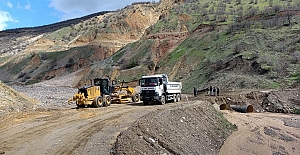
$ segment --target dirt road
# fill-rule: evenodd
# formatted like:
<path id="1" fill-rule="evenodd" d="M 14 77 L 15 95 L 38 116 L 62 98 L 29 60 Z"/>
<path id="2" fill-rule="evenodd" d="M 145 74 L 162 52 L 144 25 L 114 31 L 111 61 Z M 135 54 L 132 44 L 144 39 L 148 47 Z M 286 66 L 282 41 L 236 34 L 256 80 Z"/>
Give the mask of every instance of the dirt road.
<path id="1" fill-rule="evenodd" d="M 248 114 L 229 111 L 222 111 L 226 119 L 238 126 L 238 130 L 232 133 L 226 140 L 220 151 L 220 155 L 227 155 L 231 154 L 235 155 L 242 154 L 246 155 L 261 154 L 266 154 L 281 155 L 285 154 L 294 155 L 300 155 L 300 117 L 299 115 L 272 113 L 250 113 Z"/>
<path id="2" fill-rule="evenodd" d="M 111 147 L 119 133 L 129 127 L 136 119 L 149 112 L 163 107 L 159 105 L 153 106 L 142 106 L 139 104 L 125 105 L 127 104 L 119 105 L 114 104 L 109 107 L 104 107 L 100 109 L 92 108 L 76 109 L 73 104 L 73 108 L 55 109 L 42 111 L 38 111 L 11 116 L 1 121 L 0 128 L 0 154 L 110 154 Z"/>
<path id="3" fill-rule="evenodd" d="M 165 138 L 165 141 L 170 141 L 168 148 L 182 148 L 181 152 L 187 152 L 201 145 L 208 149 L 213 142 L 220 139 L 220 145 L 216 143 L 213 149 L 209 149 L 203 154 L 211 154 L 211 150 L 215 151 L 221 147 L 220 154 L 273 154 L 277 155 L 284 154 L 300 154 L 300 115 L 269 113 L 254 113 L 246 114 L 228 111 L 221 111 L 227 120 L 237 125 L 238 130 L 234 132 L 227 138 L 222 147 L 221 146 L 223 142 L 220 138 L 220 134 L 227 125 L 219 127 L 214 126 L 221 124 L 213 118 L 219 118 L 218 114 L 213 114 L 209 107 L 204 106 L 204 102 L 210 104 L 198 98 L 185 102 L 184 99 L 179 103 L 169 103 L 165 105 L 157 105 L 143 106 L 139 103 L 133 104 L 113 104 L 109 107 L 97 108 L 87 108 L 77 109 L 75 105 L 67 105 L 66 101 L 76 90 L 68 88 L 49 87 L 14 87 L 18 90 L 41 101 L 40 109 L 11 115 L 0 120 L 0 154 L 89 154 L 111 154 L 113 146 L 119 134 L 127 129 L 138 119 L 151 112 L 155 111 L 152 115 L 148 115 L 147 119 L 139 120 L 138 129 L 146 125 L 143 137 L 149 136 L 149 132 L 153 130 L 152 135 L 156 145 L 156 139 Z M 132 147 L 147 148 L 142 145 L 150 145 L 153 149 L 151 140 L 145 144 L 139 143 L 134 146 L 130 145 L 129 152 Z M 126 143 L 131 140 L 125 139 L 118 140 Z M 141 140 L 141 135 L 133 134 L 135 136 Z M 214 104 L 217 110 L 219 104 Z M 180 104 L 189 106 L 180 107 Z M 191 144 L 193 137 L 195 143 Z M 158 118 L 161 121 L 153 121 Z M 188 147 L 182 147 L 189 143 Z M 174 152 L 172 149 L 167 152 Z M 148 127 L 153 127 L 153 129 L 148 129 Z M 161 132 L 156 133 L 157 129 Z M 190 140 L 186 143 L 184 140 Z M 159 111 L 163 111 L 162 115 Z"/>

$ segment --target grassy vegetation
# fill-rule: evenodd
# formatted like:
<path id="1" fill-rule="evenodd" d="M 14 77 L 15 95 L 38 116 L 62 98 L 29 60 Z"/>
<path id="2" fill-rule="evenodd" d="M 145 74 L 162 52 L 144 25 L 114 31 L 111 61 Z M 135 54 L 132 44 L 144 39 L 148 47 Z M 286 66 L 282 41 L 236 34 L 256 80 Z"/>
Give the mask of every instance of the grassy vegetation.
<path id="1" fill-rule="evenodd" d="M 225 25 L 232 24 L 236 22 L 240 23 L 242 18 L 246 18 L 255 15 L 262 14 L 273 15 L 277 12 L 285 9 L 289 7 L 292 9 L 292 6 L 299 6 L 300 3 L 295 0 L 287 0 L 289 1 L 281 0 L 227 0 L 223 1 L 217 0 L 191 0 L 174 7 L 169 13 L 165 15 L 164 19 L 159 21 L 156 25 L 151 28 L 153 33 L 157 33 L 162 31 L 167 32 L 177 31 L 176 29 L 178 25 L 178 16 L 185 15 L 192 19 L 187 19 L 183 21 L 185 25 L 188 29 L 190 31 L 194 30 L 199 24 L 218 25 Z M 259 22 L 255 24 L 260 24 Z"/>
<path id="2" fill-rule="evenodd" d="M 121 56 L 122 58 L 126 51 L 126 48 L 122 48 L 122 49 L 117 52 L 117 53 L 112 56 L 112 59 L 114 63 L 115 63 L 120 60 Z"/>
<path id="3" fill-rule="evenodd" d="M 143 76 L 141 75 L 146 75 L 148 73 L 148 69 L 144 67 L 139 67 L 141 68 L 136 68 L 133 70 L 123 70 L 117 78 L 117 80 L 128 82 L 138 80 Z"/>
<path id="4" fill-rule="evenodd" d="M 177 74 L 177 78 L 180 76 L 187 88 L 182 88 L 188 91 L 192 86 L 202 87 L 206 86 L 210 83 L 222 83 L 225 87 L 226 83 L 233 82 L 232 84 L 240 88 L 275 88 L 288 87 L 299 80 L 300 48 L 300 39 L 298 35 L 299 31 L 299 16 L 294 16 L 291 22 L 286 21 L 287 16 L 279 17 L 276 24 L 272 18 L 266 20 L 259 19 L 251 21 L 249 26 L 243 27 L 242 24 L 237 24 L 230 14 L 226 20 L 226 24 L 232 24 L 233 28 L 229 25 L 228 29 L 219 22 L 216 28 L 218 30 L 199 37 L 196 34 L 189 37 L 165 59 L 159 63 L 165 72 L 171 72 L 174 65 L 185 56 L 185 61 L 181 61 L 181 66 L 191 66 L 186 68 Z M 228 64 L 235 58 L 242 55 L 242 60 L 251 64 L 255 62 L 260 67 L 260 71 L 265 71 L 262 76 L 257 74 L 260 73 L 258 68 L 257 73 L 249 72 L 247 68 L 242 68 L 238 69 L 234 68 L 225 70 L 220 72 L 219 69 Z M 275 6 L 282 4 L 282 1 L 278 1 L 274 0 L 272 6 L 262 7 L 267 4 L 259 1 L 252 5 L 259 8 L 256 14 L 265 14 L 265 11 L 271 9 Z M 244 10 L 248 8 L 245 4 L 253 3 L 249 1 L 244 1 L 240 4 L 232 4 L 228 7 L 237 11 L 237 6 L 242 5 L 243 9 L 242 14 L 246 22 L 249 14 Z M 176 12 L 187 13 L 190 7 L 184 7 L 192 4 L 184 4 L 175 8 Z M 206 7 L 208 9 L 217 6 L 214 1 Z M 215 24 L 208 21 L 201 20 L 206 24 Z M 278 7 L 277 12 L 285 9 L 282 7 Z M 293 0 L 287 5 L 296 4 Z M 273 10 L 273 15 L 276 16 L 276 11 Z M 283 26 L 290 23 L 294 23 L 289 26 Z M 240 23 L 245 22 L 241 18 Z M 199 16 L 198 12 L 193 14 Z M 215 8 L 210 10 L 218 10 Z M 228 8 L 225 12 L 228 13 Z M 233 80 L 236 80 L 234 84 Z M 163 25 L 161 28 L 164 29 Z"/>
<path id="5" fill-rule="evenodd" d="M 296 114 L 300 114 L 300 109 L 295 109 L 297 108 L 293 109 L 293 113 Z"/>
<path id="6" fill-rule="evenodd" d="M 15 75 L 19 74 L 26 66 L 29 61 L 30 61 L 31 57 L 30 55 L 24 55 L 21 57 L 17 57 L 13 59 L 7 63 L 2 66 L 0 66 L 0 70 L 7 70 L 11 73 L 9 74 Z"/>
<path id="7" fill-rule="evenodd" d="M 9 57 L 0 57 L 0 64 L 7 60 Z"/>
<path id="8" fill-rule="evenodd" d="M 184 84 L 184 91 L 188 91 L 195 86 L 200 88 L 209 85 L 220 84 L 225 87 L 240 88 L 274 88 L 287 87 L 300 80 L 300 74 L 300 40 L 299 36 L 300 32 L 299 15 L 293 15 L 289 12 L 283 13 L 280 11 L 296 9 L 300 7 L 300 2 L 293 0 L 188 0 L 183 3 L 179 3 L 172 9 L 168 12 L 164 12 L 157 23 L 149 28 L 150 34 L 159 33 L 169 33 L 188 30 L 192 34 L 187 38 L 172 52 L 159 62 L 157 66 L 160 66 L 159 72 L 164 73 L 171 73 L 176 72 L 173 80 L 181 80 Z M 92 57 L 96 51 L 91 47 L 78 47 L 65 51 L 60 51 L 63 47 L 63 45 L 68 43 L 77 36 L 81 35 L 85 36 L 96 35 L 100 33 L 123 33 L 118 27 L 118 25 L 130 32 L 129 26 L 122 15 L 113 15 L 105 17 L 101 22 L 97 17 L 61 29 L 47 36 L 46 38 L 56 40 L 56 45 L 51 49 L 59 52 L 43 52 L 39 53 L 44 63 L 55 64 L 47 69 L 49 71 L 54 68 L 69 67 L 71 73 L 72 65 L 82 59 L 89 60 L 91 64 L 95 61 Z M 123 70 L 119 78 L 129 81 L 139 78 L 142 74 L 146 74 L 153 69 L 156 56 L 152 52 L 155 40 L 148 39 L 135 42 L 124 47 L 111 57 L 114 64 L 110 64 L 100 73 L 109 74 L 112 70 L 111 65 L 119 66 Z M 0 70 L 10 70 L 12 74 L 17 74 L 23 70 L 30 57 L 23 57 L 19 64 L 14 64 L 20 60 L 15 59 L 5 65 L 0 67 Z M 198 26 L 203 24 L 207 26 L 211 26 L 211 31 L 199 33 L 194 31 Z M 39 81 L 45 73 L 39 73 L 34 81 L 28 83 Z M 160 40 L 160 46 L 171 41 L 171 39 Z M 0 59 L 0 63 L 8 59 L 5 57 Z"/>
<path id="9" fill-rule="evenodd" d="M 132 50 L 136 51 L 130 56 L 128 55 L 126 56 L 130 59 L 126 60 L 124 67 L 123 65 L 123 69 L 129 69 L 137 66 L 142 65 L 141 63 L 143 59 L 146 59 L 146 55 L 150 54 L 151 53 L 151 49 L 153 42 L 152 40 L 143 40 L 139 42 L 137 43 L 135 43 L 130 46 L 129 50 Z"/>

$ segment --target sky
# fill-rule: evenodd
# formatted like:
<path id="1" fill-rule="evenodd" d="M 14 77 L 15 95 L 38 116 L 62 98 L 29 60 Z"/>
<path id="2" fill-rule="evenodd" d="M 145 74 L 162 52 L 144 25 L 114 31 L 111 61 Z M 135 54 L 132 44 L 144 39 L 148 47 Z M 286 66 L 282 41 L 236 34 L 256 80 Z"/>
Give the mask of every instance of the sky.
<path id="1" fill-rule="evenodd" d="M 79 17 L 103 11 L 113 11 L 124 8 L 125 6 L 130 5 L 134 2 L 157 2 L 160 0 L 0 0 L 0 31 L 8 29 L 41 26 Z"/>

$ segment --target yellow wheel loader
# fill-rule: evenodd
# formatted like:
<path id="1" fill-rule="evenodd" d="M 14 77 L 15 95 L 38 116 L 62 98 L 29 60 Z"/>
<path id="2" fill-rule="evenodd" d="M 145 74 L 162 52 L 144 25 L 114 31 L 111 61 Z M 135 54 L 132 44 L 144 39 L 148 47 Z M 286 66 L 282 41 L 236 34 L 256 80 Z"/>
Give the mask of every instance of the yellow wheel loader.
<path id="1" fill-rule="evenodd" d="M 82 108 L 87 106 L 88 107 L 95 107 L 97 108 L 105 106 L 110 106 L 111 102 L 111 97 L 109 93 L 109 79 L 107 78 L 98 78 L 91 80 L 91 85 L 89 86 L 85 86 L 78 89 L 78 91 L 73 97 L 68 100 L 69 104 L 71 102 L 75 102 L 77 106 L 77 107 Z"/>
<path id="2" fill-rule="evenodd" d="M 112 103 L 123 103 L 134 102 L 138 102 L 139 100 L 139 93 L 136 92 L 134 87 L 128 86 L 123 86 L 124 81 L 123 81 L 121 86 L 115 85 L 113 84 L 111 87 L 111 91 L 110 96 L 111 94 Z"/>

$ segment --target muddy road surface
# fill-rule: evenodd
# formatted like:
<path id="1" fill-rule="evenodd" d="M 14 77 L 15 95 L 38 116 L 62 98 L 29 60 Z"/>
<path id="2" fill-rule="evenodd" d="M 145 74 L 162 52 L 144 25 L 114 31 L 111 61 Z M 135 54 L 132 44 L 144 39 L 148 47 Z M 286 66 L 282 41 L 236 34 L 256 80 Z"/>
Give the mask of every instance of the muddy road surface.
<path id="1" fill-rule="evenodd" d="M 43 110 L 39 110 L 32 112 L 23 113 L 8 117 L 1 121 L 0 128 L 0 154 L 79 154 L 110 154 L 111 148 L 116 139 L 117 135 L 122 131 L 126 129 L 137 119 L 144 115 L 144 114 L 163 107 L 159 105 L 151 106 L 140 106 L 143 104 L 117 104 L 119 105 L 113 104 L 109 107 L 95 108 L 85 108 L 77 109 L 75 105 L 71 108 L 64 108 Z"/>
<path id="2" fill-rule="evenodd" d="M 222 112 L 226 119 L 238 126 L 238 130 L 234 132 L 227 138 L 222 147 L 220 151 L 220 155 L 226 155 L 230 154 L 237 155 L 241 154 L 248 155 L 259 154 L 272 155 L 281 155 L 285 154 L 294 155 L 300 155 L 300 116 L 291 114 L 271 113 L 248 113 L 248 114 L 229 111 L 222 111 Z"/>
<path id="3" fill-rule="evenodd" d="M 166 137 L 166 141 L 173 140 L 167 144 L 174 148 L 180 148 L 191 142 L 183 143 L 183 140 L 192 137 L 197 138 L 197 143 L 189 145 L 182 150 L 183 154 L 189 154 L 188 152 L 196 147 L 199 142 L 199 147 L 209 145 L 209 141 L 221 139 L 209 139 L 209 136 L 214 137 L 221 137 L 217 133 L 213 135 L 209 135 L 207 131 L 216 130 L 224 131 L 219 128 L 213 128 L 208 125 L 216 124 L 214 119 L 207 119 L 207 115 L 212 113 L 206 111 L 209 107 L 202 106 L 205 104 L 214 105 L 217 110 L 220 105 L 207 102 L 202 98 L 193 98 L 189 95 L 189 101 L 185 100 L 186 96 L 182 95 L 182 101 L 175 103 L 170 103 L 163 105 L 151 105 L 145 106 L 140 103 L 118 104 L 113 104 L 109 107 L 95 108 L 82 108 L 78 109 L 75 104 L 69 105 L 65 102 L 76 92 L 76 89 L 64 87 L 31 87 L 33 86 L 19 87 L 16 86 L 15 89 L 39 100 L 41 104 L 36 110 L 21 112 L 17 112 L 0 119 L 0 154 L 26 154 L 30 155 L 35 154 L 39 155 L 44 154 L 54 155 L 59 154 L 97 154 L 106 155 L 114 152 L 113 148 L 119 134 L 124 132 L 127 129 L 137 122 L 144 124 L 148 123 L 147 128 L 153 128 L 153 130 L 162 129 L 161 132 L 165 132 L 171 136 Z M 213 115 L 220 115 L 237 126 L 237 131 L 235 131 L 213 148 L 217 152 L 220 150 L 219 154 L 285 154 L 300 155 L 300 115 L 269 113 L 251 113 L 247 114 L 228 111 L 219 111 L 223 114 L 217 113 Z M 157 119 L 155 114 L 165 110 L 170 113 L 172 117 L 167 116 L 158 118 L 160 121 L 151 121 Z M 145 144 L 139 143 L 132 147 L 139 148 L 143 148 L 155 146 L 151 141 Z M 153 142 L 156 144 L 155 140 L 161 138 L 163 134 L 159 133 L 153 132 Z M 185 129 L 186 125 L 191 125 L 188 127 L 197 127 L 197 130 Z M 118 140 L 126 143 L 133 139 L 131 138 Z M 146 129 L 143 133 L 148 134 L 152 129 Z M 204 133 L 206 139 L 202 136 L 198 138 L 194 135 L 200 135 Z M 136 121 L 145 116 L 149 116 L 147 119 Z M 180 137 L 176 133 L 174 138 L 174 132 L 183 133 Z M 130 145 L 128 151 L 123 154 L 129 154 L 131 150 Z M 120 150 L 124 150 L 123 145 L 120 145 Z M 205 154 L 212 154 L 210 149 Z M 195 110 L 200 112 L 191 115 Z M 205 130 L 200 130 L 200 126 L 205 128 Z M 182 105 L 187 108 L 179 108 Z M 208 124 L 206 120 L 212 120 Z M 156 150 L 152 153 L 147 154 L 155 154 Z M 174 152 L 174 150 L 169 150 L 169 152 Z M 197 123 L 196 120 L 202 120 Z"/>

